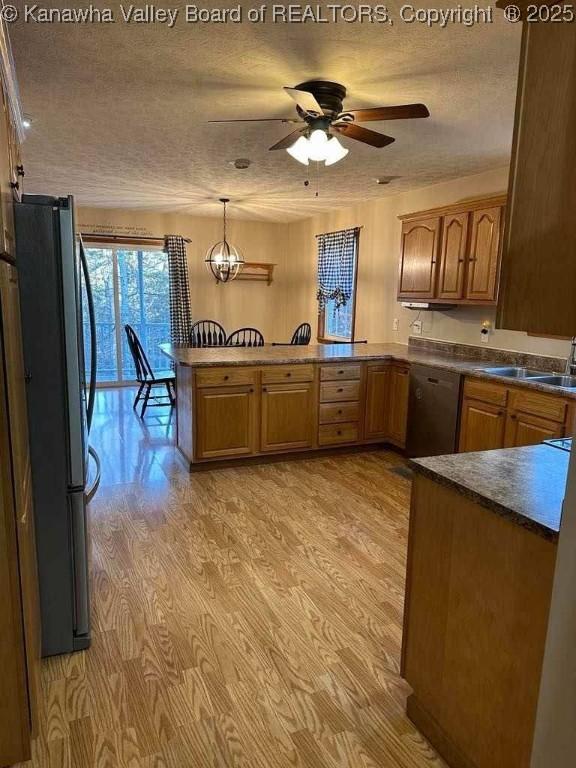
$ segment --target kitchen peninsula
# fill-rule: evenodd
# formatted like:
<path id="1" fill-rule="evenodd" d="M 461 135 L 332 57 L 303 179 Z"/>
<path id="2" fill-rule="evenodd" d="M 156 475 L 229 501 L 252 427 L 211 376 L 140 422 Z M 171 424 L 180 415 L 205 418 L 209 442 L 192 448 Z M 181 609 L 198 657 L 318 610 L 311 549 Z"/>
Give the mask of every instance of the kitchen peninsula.
<path id="1" fill-rule="evenodd" d="M 566 362 L 556 358 L 537 359 L 529 354 L 514 360 L 502 350 L 490 349 L 488 360 L 477 356 L 486 352 L 477 347 L 453 344 L 448 350 L 443 343 L 411 339 L 408 345 L 389 343 L 332 344 L 328 345 L 194 348 L 161 344 L 162 351 L 177 364 L 177 445 L 192 469 L 218 461 L 233 460 L 382 443 L 404 448 L 408 415 L 409 373 L 411 364 L 421 364 L 464 374 L 459 451 L 472 451 L 527 445 L 573 433 L 576 410 L 576 390 L 550 386 L 536 379 L 515 380 L 487 372 L 482 366 L 506 362 L 558 370 Z"/>

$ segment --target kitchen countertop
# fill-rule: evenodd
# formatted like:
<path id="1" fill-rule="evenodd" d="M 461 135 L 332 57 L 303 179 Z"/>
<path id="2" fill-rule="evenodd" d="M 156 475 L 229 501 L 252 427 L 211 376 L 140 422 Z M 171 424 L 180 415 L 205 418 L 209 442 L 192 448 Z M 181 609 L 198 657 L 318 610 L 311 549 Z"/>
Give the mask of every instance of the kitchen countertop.
<path id="1" fill-rule="evenodd" d="M 410 460 L 410 466 L 414 471 L 453 489 L 472 500 L 551 540 L 558 538 L 570 453 L 541 443 L 534 446 L 439 456 Z"/>
<path id="2" fill-rule="evenodd" d="M 576 399 L 576 390 L 552 386 L 528 379 L 513 379 L 483 372 L 480 368 L 492 366 L 507 366 L 500 360 L 488 360 L 468 359 L 455 355 L 425 351 L 406 345 L 391 343 L 368 343 L 364 344 L 325 344 L 302 346 L 280 346 L 266 345 L 262 347 L 230 347 L 196 348 L 161 343 L 160 349 L 168 357 L 180 365 L 201 368 L 205 367 L 296 364 L 311 363 L 356 362 L 386 359 L 414 364 L 420 364 L 461 373 L 511 386 L 524 387 Z"/>

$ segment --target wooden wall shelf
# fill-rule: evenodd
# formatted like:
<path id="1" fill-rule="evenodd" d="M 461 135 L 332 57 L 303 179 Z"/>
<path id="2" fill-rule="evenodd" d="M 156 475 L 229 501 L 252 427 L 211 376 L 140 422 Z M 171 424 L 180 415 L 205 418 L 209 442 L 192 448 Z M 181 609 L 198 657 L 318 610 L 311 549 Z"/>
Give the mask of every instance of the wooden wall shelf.
<path id="1" fill-rule="evenodd" d="M 269 263 L 246 262 L 235 280 L 249 280 L 259 282 L 266 282 L 269 286 L 273 281 L 273 273 L 275 264 Z"/>

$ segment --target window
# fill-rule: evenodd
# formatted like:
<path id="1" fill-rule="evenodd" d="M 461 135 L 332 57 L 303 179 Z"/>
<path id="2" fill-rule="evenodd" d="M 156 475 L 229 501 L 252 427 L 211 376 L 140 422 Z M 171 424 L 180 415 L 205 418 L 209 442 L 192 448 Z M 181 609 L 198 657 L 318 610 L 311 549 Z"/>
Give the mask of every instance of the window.
<path id="1" fill-rule="evenodd" d="M 108 247 L 85 247 L 95 307 L 97 358 L 97 382 L 102 383 L 116 383 L 135 380 L 135 371 L 123 326 L 128 323 L 134 328 L 141 341 L 153 370 L 166 369 L 167 361 L 158 348 L 158 344 L 170 341 L 169 288 L 168 261 L 167 254 L 161 249 L 143 250 L 112 246 Z M 88 360 L 89 345 L 88 312 L 83 308 L 85 352 Z"/>
<path id="2" fill-rule="evenodd" d="M 356 286 L 359 228 L 318 235 L 318 295 L 319 309 L 318 339 L 330 341 L 354 341 Z"/>

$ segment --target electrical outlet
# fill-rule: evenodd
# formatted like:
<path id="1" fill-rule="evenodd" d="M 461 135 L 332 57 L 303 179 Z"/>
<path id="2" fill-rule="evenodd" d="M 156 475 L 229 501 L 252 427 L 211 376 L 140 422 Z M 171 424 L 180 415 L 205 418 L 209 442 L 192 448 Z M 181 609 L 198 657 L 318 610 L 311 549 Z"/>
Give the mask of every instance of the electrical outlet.
<path id="1" fill-rule="evenodd" d="M 422 333 L 422 321 L 420 320 L 415 320 L 412 324 L 412 329 L 414 334 L 417 335 L 421 335 Z"/>
<path id="2" fill-rule="evenodd" d="M 398 331 L 399 329 L 399 320 L 398 318 L 394 318 L 393 323 L 393 331 Z"/>

